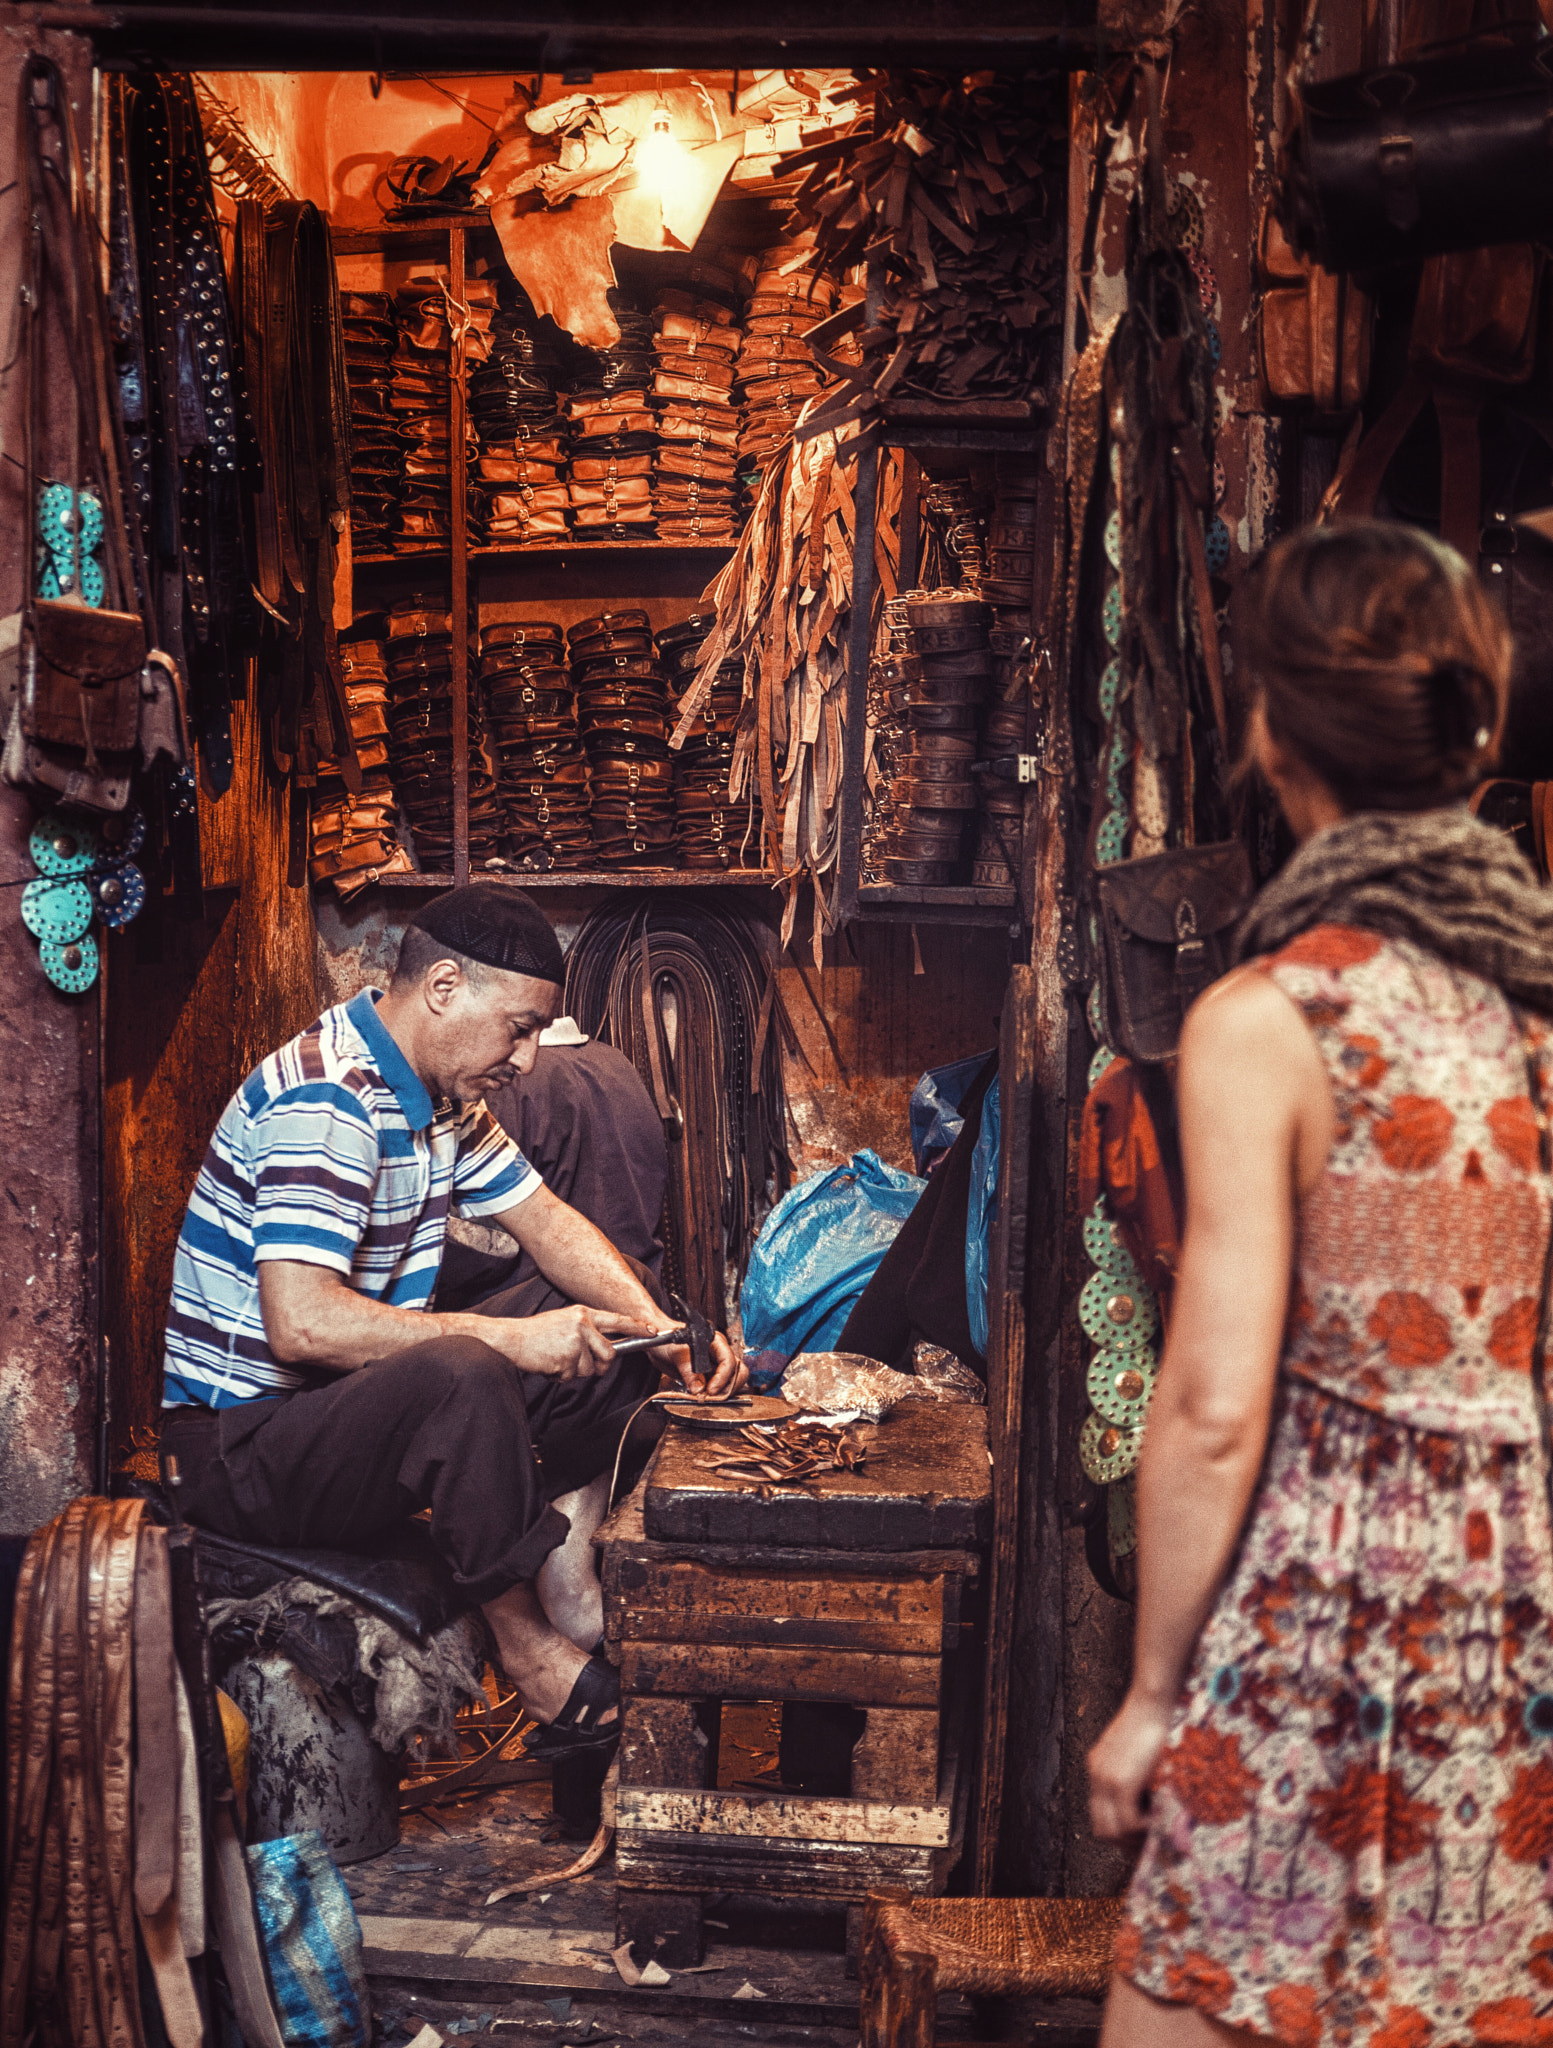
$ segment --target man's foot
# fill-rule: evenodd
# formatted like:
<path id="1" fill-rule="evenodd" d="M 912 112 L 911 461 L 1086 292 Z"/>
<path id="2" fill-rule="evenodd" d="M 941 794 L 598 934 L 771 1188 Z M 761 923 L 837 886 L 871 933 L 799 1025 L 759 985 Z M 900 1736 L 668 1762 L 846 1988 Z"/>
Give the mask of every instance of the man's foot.
<path id="1" fill-rule="evenodd" d="M 495 1635 L 502 1668 L 530 1713 L 547 1726 L 562 1713 L 589 1658 L 589 1652 L 570 1641 L 551 1624 L 531 1586 L 522 1583 L 485 1605 L 484 1611 Z M 618 1709 L 611 1707 L 600 1719 L 600 1725 L 618 1719 Z"/>

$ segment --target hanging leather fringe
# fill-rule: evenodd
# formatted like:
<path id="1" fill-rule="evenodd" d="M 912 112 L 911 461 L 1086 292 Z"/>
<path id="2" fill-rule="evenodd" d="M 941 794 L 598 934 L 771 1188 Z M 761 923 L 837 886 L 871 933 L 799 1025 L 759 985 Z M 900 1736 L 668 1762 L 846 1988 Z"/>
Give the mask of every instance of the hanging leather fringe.
<path id="1" fill-rule="evenodd" d="M 726 1325 L 728 1265 L 742 1276 L 763 1213 L 789 1185 L 793 1171 L 786 1140 L 787 1108 L 777 1033 L 793 1038 L 775 986 L 769 933 L 755 921 L 700 904 L 663 907 L 661 896 L 638 908 L 598 910 L 586 921 L 568 957 L 565 1007 L 583 1029 L 627 1053 L 652 1094 L 668 1136 L 669 1172 L 665 1242 L 665 1280 L 718 1328 Z"/>
<path id="2" fill-rule="evenodd" d="M 840 846 L 840 801 L 846 733 L 846 654 L 853 581 L 854 502 L 849 461 L 859 450 L 857 426 L 806 437 L 801 423 L 796 443 L 768 470 L 735 555 L 703 597 L 701 609 L 716 613 L 717 625 L 702 646 L 700 666 L 682 698 L 671 747 L 682 747 L 723 663 L 743 662 L 744 696 L 729 783 L 730 797 L 759 803 L 770 867 L 781 874 L 786 896 L 782 930 L 784 948 L 791 937 L 800 882 L 814 883 L 814 949 L 818 964 L 824 932 L 835 928 Z M 875 537 L 874 635 L 897 588 L 904 458 L 895 450 L 880 454 Z M 869 746 L 866 729 L 854 742 Z"/>

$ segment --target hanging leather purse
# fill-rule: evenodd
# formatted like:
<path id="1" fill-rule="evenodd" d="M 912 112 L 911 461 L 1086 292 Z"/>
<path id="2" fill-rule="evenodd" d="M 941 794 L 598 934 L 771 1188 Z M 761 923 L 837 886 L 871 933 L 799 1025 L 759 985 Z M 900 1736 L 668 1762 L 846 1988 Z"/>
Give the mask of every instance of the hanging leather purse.
<path id="1" fill-rule="evenodd" d="M 139 757 L 142 700 L 158 697 L 170 678 L 148 673 L 148 638 L 139 611 L 112 608 L 133 603 L 135 590 L 120 490 L 118 427 L 106 384 L 107 349 L 89 199 L 68 97 L 57 69 L 48 59 L 32 58 L 22 69 L 19 116 L 24 217 L 32 217 L 27 307 L 24 497 L 29 521 L 40 514 L 38 458 L 45 432 L 44 327 L 51 317 L 64 354 L 74 410 L 70 482 L 64 489 L 63 546 L 54 548 L 56 573 L 68 595 L 54 600 L 34 596 L 36 571 L 29 569 L 16 646 L 17 663 L 3 756 L 5 780 L 46 793 L 54 800 L 104 814 L 124 810 Z M 102 511 L 105 605 L 83 601 L 83 527 L 93 498 Z M 61 207 L 56 163 L 44 152 L 42 130 L 56 125 L 67 174 Z M 174 751 L 183 745 L 181 714 L 169 728 Z"/>
<path id="2" fill-rule="evenodd" d="M 1553 121 L 1553 40 L 1531 27 L 1508 27 L 1433 46 L 1415 59 L 1299 88 L 1300 114 L 1282 162 L 1278 211 L 1293 247 L 1333 271 L 1366 268 L 1492 244 L 1541 240 L 1553 230 L 1553 180 L 1549 179 L 1548 137 Z"/>
<path id="3" fill-rule="evenodd" d="M 1101 928 L 1101 994 L 1106 1041 L 1117 1051 L 1142 1062 L 1159 1062 L 1174 1056 L 1185 1014 L 1196 996 L 1231 967 L 1233 931 L 1252 892 L 1246 848 L 1237 840 L 1170 851 L 1105 867 L 1097 872 Z"/>
<path id="4" fill-rule="evenodd" d="M 1368 384 L 1374 303 L 1344 274 L 1327 271 L 1291 248 L 1271 207 L 1264 216 L 1261 251 L 1263 291 L 1259 315 L 1264 376 L 1271 396 L 1282 405 L 1309 408 L 1320 416 L 1351 414 L 1364 400 Z"/>

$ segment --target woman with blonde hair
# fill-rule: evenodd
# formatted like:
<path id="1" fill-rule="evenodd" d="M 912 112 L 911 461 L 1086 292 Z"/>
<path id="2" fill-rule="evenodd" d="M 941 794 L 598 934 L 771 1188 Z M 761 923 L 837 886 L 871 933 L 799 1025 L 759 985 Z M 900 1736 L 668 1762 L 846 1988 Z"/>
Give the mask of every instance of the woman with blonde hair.
<path id="1" fill-rule="evenodd" d="M 1178 1086 L 1188 1216 L 1169 1336 L 1139 1471 L 1139 1590 L 1134 1671 L 1125 1703 L 1090 1755 L 1092 1823 L 1103 1837 L 1146 1836 L 1118 1942 L 1102 2048 L 1268 2038 L 1299 2048 L 1406 2048 L 1553 2043 L 1553 1585 L 1539 1332 L 1549 1244 L 1553 905 L 1507 837 L 1469 816 L 1463 800 L 1485 772 L 1504 719 L 1509 635 L 1461 558 L 1418 530 L 1356 521 L 1280 541 L 1248 577 L 1238 612 L 1238 669 L 1251 695 L 1250 749 L 1300 845 L 1243 922 L 1239 968 L 1199 1000 L 1181 1038 Z"/>

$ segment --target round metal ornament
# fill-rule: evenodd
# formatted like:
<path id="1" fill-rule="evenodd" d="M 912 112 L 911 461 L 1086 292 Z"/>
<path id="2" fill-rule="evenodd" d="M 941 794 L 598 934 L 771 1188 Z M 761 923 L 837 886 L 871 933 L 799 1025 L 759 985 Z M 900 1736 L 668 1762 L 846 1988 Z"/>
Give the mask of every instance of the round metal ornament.
<path id="1" fill-rule="evenodd" d="M 1094 1354 L 1088 1368 L 1086 1386 L 1091 1406 L 1105 1420 L 1127 1429 L 1141 1428 L 1146 1416 L 1155 1378 L 1153 1357 L 1148 1353 L 1122 1352 L 1103 1347 Z"/>
<path id="2" fill-rule="evenodd" d="M 1125 1281 L 1103 1270 L 1093 1274 L 1081 1292 L 1079 1306 L 1080 1321 L 1085 1332 L 1096 1346 L 1134 1351 L 1146 1346 L 1157 1330 L 1158 1314 L 1148 1289 L 1130 1274 Z"/>
<path id="3" fill-rule="evenodd" d="M 35 938 L 63 945 L 80 938 L 89 929 L 95 908 L 91 889 L 86 882 L 77 878 L 45 875 L 28 882 L 22 893 L 20 911 L 22 922 Z"/>
<path id="4" fill-rule="evenodd" d="M 40 820 L 30 836 L 29 851 L 34 864 L 42 875 L 57 876 L 83 875 L 92 867 L 98 856 L 98 836 L 89 824 L 50 813 Z"/>
<path id="5" fill-rule="evenodd" d="M 91 886 L 99 918 L 109 929 L 120 929 L 133 920 L 144 907 L 146 896 L 145 880 L 140 868 L 126 860 L 93 876 Z"/>
<path id="6" fill-rule="evenodd" d="M 134 860 L 143 846 L 146 834 L 146 822 L 143 812 L 137 807 L 132 807 L 104 818 L 98 828 L 100 860 L 105 864 Z"/>
<path id="7" fill-rule="evenodd" d="M 97 945 L 89 934 L 65 943 L 45 939 L 40 945 L 40 960 L 49 981 L 66 993 L 79 994 L 86 992 L 96 980 L 99 962 Z"/>
<path id="8" fill-rule="evenodd" d="M 1143 1429 L 1126 1429 L 1092 1412 L 1082 1427 L 1079 1447 L 1080 1463 L 1086 1475 L 1097 1484 L 1111 1486 L 1135 1469 L 1141 1452 L 1143 1437 Z"/>

